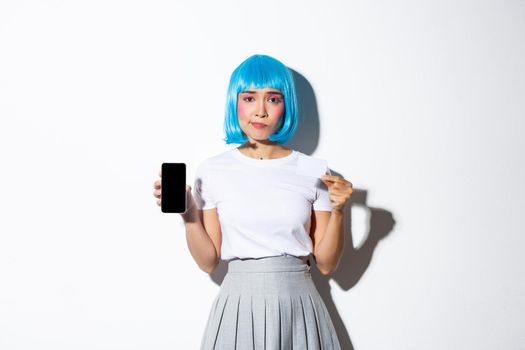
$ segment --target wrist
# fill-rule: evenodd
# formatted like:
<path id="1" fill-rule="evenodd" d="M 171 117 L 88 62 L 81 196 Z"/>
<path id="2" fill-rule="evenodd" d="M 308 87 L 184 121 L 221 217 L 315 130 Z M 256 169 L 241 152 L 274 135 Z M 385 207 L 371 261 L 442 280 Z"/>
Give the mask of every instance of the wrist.
<path id="1" fill-rule="evenodd" d="M 184 223 L 195 222 L 197 217 L 197 209 L 195 205 L 193 205 L 189 208 L 187 208 L 185 212 L 180 214 L 184 222 Z"/>
<path id="2" fill-rule="evenodd" d="M 336 215 L 344 215 L 344 207 L 340 207 L 342 208 L 333 208 L 331 212 Z"/>

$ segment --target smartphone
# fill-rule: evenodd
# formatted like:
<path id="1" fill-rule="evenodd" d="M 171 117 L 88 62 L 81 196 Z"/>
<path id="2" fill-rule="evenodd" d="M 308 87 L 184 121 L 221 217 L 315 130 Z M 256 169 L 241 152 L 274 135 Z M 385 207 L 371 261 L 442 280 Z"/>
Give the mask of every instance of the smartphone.
<path id="1" fill-rule="evenodd" d="M 163 163 L 161 173 L 161 211 L 164 213 L 182 213 L 186 211 L 186 167 L 185 163 Z"/>

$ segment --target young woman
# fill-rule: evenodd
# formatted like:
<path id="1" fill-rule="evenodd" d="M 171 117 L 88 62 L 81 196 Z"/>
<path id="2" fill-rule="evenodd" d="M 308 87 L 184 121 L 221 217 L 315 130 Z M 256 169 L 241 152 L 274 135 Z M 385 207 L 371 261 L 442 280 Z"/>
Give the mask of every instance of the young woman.
<path id="1" fill-rule="evenodd" d="M 328 311 L 311 278 L 309 256 L 311 255 L 321 273 L 328 275 L 335 270 L 341 257 L 344 243 L 343 208 L 352 193 L 352 183 L 339 176 L 327 175 L 328 169 L 318 178 L 305 175 L 298 170 L 299 165 L 316 159 L 297 151 L 283 146 L 293 135 L 298 125 L 298 109 L 293 77 L 289 69 L 276 59 L 263 55 L 254 55 L 242 62 L 231 75 L 227 98 L 224 126 L 226 144 L 236 143 L 242 145 L 206 159 L 197 167 L 193 194 L 187 185 L 188 210 L 181 215 L 185 223 L 188 247 L 199 267 L 210 274 L 221 259 L 228 262 L 228 271 L 211 308 L 201 344 L 201 350 L 216 349 L 302 349 L 340 349 L 338 338 Z M 154 194 L 160 207 L 160 180 L 156 180 Z"/>

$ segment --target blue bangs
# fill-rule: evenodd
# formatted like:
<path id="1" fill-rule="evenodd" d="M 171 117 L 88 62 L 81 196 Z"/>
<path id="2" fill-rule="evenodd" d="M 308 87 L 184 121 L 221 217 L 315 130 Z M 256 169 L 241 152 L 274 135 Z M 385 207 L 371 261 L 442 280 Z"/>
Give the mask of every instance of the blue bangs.
<path id="1" fill-rule="evenodd" d="M 235 143 L 243 144 L 249 140 L 245 135 L 239 125 L 237 113 L 237 106 L 238 94 L 249 89 L 270 88 L 279 89 L 283 95 L 284 102 L 285 106 L 283 115 L 280 119 L 279 124 L 275 132 L 269 136 L 269 140 L 280 144 L 284 143 L 290 139 L 296 131 L 298 124 L 298 113 L 296 92 L 292 74 L 286 66 L 276 59 L 266 55 L 253 55 L 240 64 L 234 71 L 231 76 L 227 94 L 224 127 L 225 137 L 224 141 L 228 144 Z"/>

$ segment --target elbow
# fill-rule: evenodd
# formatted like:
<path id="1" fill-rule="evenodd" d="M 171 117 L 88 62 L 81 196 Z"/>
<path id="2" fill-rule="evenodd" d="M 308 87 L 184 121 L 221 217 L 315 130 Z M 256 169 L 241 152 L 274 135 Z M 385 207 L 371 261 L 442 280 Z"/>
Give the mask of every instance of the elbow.
<path id="1" fill-rule="evenodd" d="M 212 264 L 204 266 L 199 266 L 201 269 L 202 270 L 207 273 L 210 274 L 214 271 L 217 266 L 219 262 L 219 259 L 216 259 Z"/>
<path id="2" fill-rule="evenodd" d="M 325 257 L 327 256 L 321 256 L 317 255 L 317 257 L 314 253 L 314 259 L 318 270 L 321 274 L 325 276 L 329 276 L 333 274 L 337 269 L 339 265 L 341 256 L 340 255 L 334 256 L 336 255 Z"/>
<path id="3" fill-rule="evenodd" d="M 335 266 L 334 268 L 327 268 L 329 269 L 323 268 L 318 268 L 318 269 L 321 273 L 321 274 L 325 276 L 329 276 L 335 272 L 336 270 Z"/>
<path id="4" fill-rule="evenodd" d="M 212 266 L 206 266 L 200 267 L 202 271 L 206 272 L 206 273 L 210 274 L 215 270 L 215 266 L 211 265 Z"/>
<path id="5" fill-rule="evenodd" d="M 337 269 L 337 264 L 323 264 L 316 260 L 316 265 L 318 270 L 321 274 L 325 276 L 329 276 L 334 273 Z"/>

